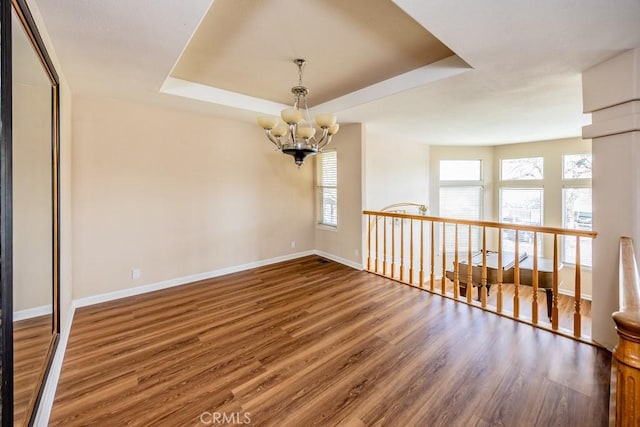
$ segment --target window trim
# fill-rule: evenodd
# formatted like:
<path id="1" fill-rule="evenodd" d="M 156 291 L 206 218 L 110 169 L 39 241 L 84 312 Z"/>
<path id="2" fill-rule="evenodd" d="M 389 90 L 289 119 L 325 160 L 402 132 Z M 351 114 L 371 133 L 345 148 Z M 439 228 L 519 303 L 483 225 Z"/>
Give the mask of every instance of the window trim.
<path id="1" fill-rule="evenodd" d="M 338 227 L 338 189 L 339 185 L 338 170 L 338 157 L 336 149 L 330 149 L 317 154 L 315 163 L 316 167 L 316 198 L 317 202 L 316 217 L 316 224 L 317 228 L 330 231 L 337 231 Z M 336 189 L 336 220 L 335 224 L 323 222 L 323 211 L 324 205 L 322 201 L 323 189 Z M 336 186 L 328 185 L 323 185 L 322 181 L 321 166 L 321 156 L 329 154 L 330 153 L 335 153 L 336 182 Z"/>
<path id="2" fill-rule="evenodd" d="M 582 155 L 587 154 L 592 157 L 592 152 L 570 152 L 568 153 L 563 153 L 561 157 L 562 165 L 561 175 L 562 179 L 562 187 L 561 191 L 562 197 L 561 203 L 562 217 L 562 227 L 567 229 L 566 219 L 565 190 L 570 189 L 587 189 L 591 190 L 591 197 L 593 198 L 593 188 L 592 184 L 593 170 L 593 160 L 591 164 L 592 168 L 591 177 L 585 178 L 565 178 L 565 157 L 571 155 Z M 575 259 L 567 261 L 566 242 L 567 237 L 563 235 L 560 247 L 560 259 L 562 263 L 571 266 L 576 266 Z M 591 269 L 593 265 L 593 252 L 592 253 L 591 263 L 581 262 L 581 268 L 586 269 Z M 592 200 L 591 212 L 593 216 L 593 199 Z M 593 242 L 591 238 L 590 243 L 593 251 Z"/>

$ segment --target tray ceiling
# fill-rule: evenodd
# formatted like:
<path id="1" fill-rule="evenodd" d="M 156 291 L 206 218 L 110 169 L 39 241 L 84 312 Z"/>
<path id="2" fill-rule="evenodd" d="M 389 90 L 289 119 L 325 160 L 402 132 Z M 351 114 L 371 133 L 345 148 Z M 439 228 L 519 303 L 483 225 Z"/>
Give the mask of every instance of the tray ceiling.
<path id="1" fill-rule="evenodd" d="M 285 104 L 292 103 L 290 88 L 298 82 L 297 68 L 292 62 L 294 58 L 303 58 L 307 60 L 302 83 L 310 89 L 309 102 L 317 105 L 454 55 L 452 51 L 390 0 L 261 0 L 216 0 L 203 19 L 171 73 L 173 78 Z"/>

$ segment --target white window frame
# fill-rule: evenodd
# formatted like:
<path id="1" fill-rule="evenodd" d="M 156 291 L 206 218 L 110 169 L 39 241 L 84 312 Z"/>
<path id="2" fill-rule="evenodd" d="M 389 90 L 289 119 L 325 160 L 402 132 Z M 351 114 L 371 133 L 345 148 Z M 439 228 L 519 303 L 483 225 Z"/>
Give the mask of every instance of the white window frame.
<path id="1" fill-rule="evenodd" d="M 565 156 L 574 155 L 587 154 L 592 155 L 592 153 L 571 153 L 563 153 L 562 158 L 562 178 L 563 182 L 562 189 L 562 201 L 561 205 L 562 213 L 562 224 L 563 228 L 568 228 L 566 215 L 565 198 L 565 189 L 591 189 L 591 195 L 593 198 L 592 178 L 565 178 Z M 575 239 L 575 237 L 563 237 L 561 247 L 561 258 L 562 262 L 568 265 L 575 265 L 575 259 L 569 260 L 567 250 L 567 239 Z M 593 264 L 593 259 L 589 262 L 581 262 L 581 266 L 584 268 L 591 268 Z M 585 239 L 581 239 L 581 249 L 583 249 L 582 254 L 584 253 L 583 245 L 585 244 Z M 593 215 L 593 202 L 592 200 L 591 212 Z M 589 239 L 591 246 L 592 244 L 592 239 Z"/>
<path id="2" fill-rule="evenodd" d="M 522 157 L 511 157 L 499 159 L 498 189 L 498 216 L 499 222 L 503 222 L 503 190 L 537 190 L 541 191 L 541 198 L 542 208 L 540 214 L 540 225 L 544 227 L 544 207 L 546 203 L 546 192 L 544 191 L 545 165 L 546 156 L 524 156 Z M 514 179 L 506 180 L 502 179 L 503 173 L 503 161 L 507 160 L 526 159 L 529 158 L 542 158 L 542 176 L 538 179 Z M 538 256 L 543 256 L 544 250 L 544 234 L 538 234 Z M 518 249 L 523 252 L 522 245 L 520 244 Z M 504 244 L 504 229 L 503 231 L 503 248 Z"/>
<path id="3" fill-rule="evenodd" d="M 333 230 L 337 230 L 338 224 L 338 187 L 339 183 L 338 164 L 338 157 L 336 149 L 332 150 L 326 150 L 320 153 L 316 157 L 316 182 L 318 207 L 317 212 L 317 227 Z M 335 168 L 336 174 L 335 185 L 327 184 L 323 182 L 322 165 L 323 157 L 331 155 L 335 157 Z M 335 207 L 335 222 L 329 222 L 325 221 L 323 197 L 325 190 L 335 190 L 335 196 L 336 200 Z"/>

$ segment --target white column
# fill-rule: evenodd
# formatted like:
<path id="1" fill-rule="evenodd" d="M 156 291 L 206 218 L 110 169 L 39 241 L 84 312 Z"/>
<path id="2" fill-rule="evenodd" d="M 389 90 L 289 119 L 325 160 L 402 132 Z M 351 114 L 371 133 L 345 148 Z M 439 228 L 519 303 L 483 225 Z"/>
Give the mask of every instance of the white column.
<path id="1" fill-rule="evenodd" d="M 594 340 L 610 349 L 616 345 L 618 339 L 611 313 L 618 310 L 618 286 L 619 238 L 624 235 L 633 238 L 636 248 L 640 248 L 640 48 L 635 48 L 586 70 L 582 76 L 584 113 L 592 113 L 592 124 L 583 128 L 583 139 L 592 139 L 593 167 L 593 229 L 599 233 L 593 244 L 593 297 L 592 308 Z"/>

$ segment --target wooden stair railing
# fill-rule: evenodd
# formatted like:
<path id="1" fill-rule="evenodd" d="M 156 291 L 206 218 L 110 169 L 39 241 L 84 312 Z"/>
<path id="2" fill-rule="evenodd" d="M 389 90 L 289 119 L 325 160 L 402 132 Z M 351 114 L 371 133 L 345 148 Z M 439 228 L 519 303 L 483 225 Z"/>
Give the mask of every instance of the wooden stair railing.
<path id="1" fill-rule="evenodd" d="M 592 342 L 583 337 L 581 241 L 595 238 L 597 234 L 590 230 L 567 229 L 517 224 L 435 217 L 425 215 L 426 207 L 420 209 L 421 215 L 384 211 L 363 211 L 368 227 L 366 234 L 366 270 L 392 279 L 508 317 L 587 342 Z M 560 325 L 559 300 L 562 264 L 561 259 L 562 241 L 574 243 L 573 263 L 570 267 L 574 272 L 574 277 L 566 281 L 575 283 L 568 295 L 563 288 L 564 314 L 572 305 L 573 313 L 563 317 L 564 326 Z M 545 291 L 547 312 L 543 319 L 537 314 L 541 304 L 538 300 L 538 291 Z M 508 296 L 504 291 L 507 284 L 512 289 L 513 303 L 506 304 Z M 538 253 L 543 240 L 546 242 L 548 258 L 542 258 L 542 250 Z M 514 247 L 505 252 L 502 240 L 509 240 Z M 488 303 L 490 287 L 495 294 L 495 305 Z M 532 249 L 528 254 L 521 246 L 520 241 L 526 242 Z M 525 296 L 523 287 L 530 287 L 529 297 Z M 418 204 L 397 204 L 389 207 L 397 207 L 401 205 L 422 206 Z M 473 299 L 474 289 L 478 290 L 478 300 Z M 566 280 L 571 271 L 562 274 Z M 521 312 L 525 305 L 531 308 Z"/>
<path id="2" fill-rule="evenodd" d="M 614 356 L 617 362 L 616 387 L 616 426 L 635 426 L 640 425 L 640 282 L 632 239 L 623 236 L 620 240 L 619 301 L 619 310 L 612 315 L 619 337 L 619 341 L 614 351 Z"/>

